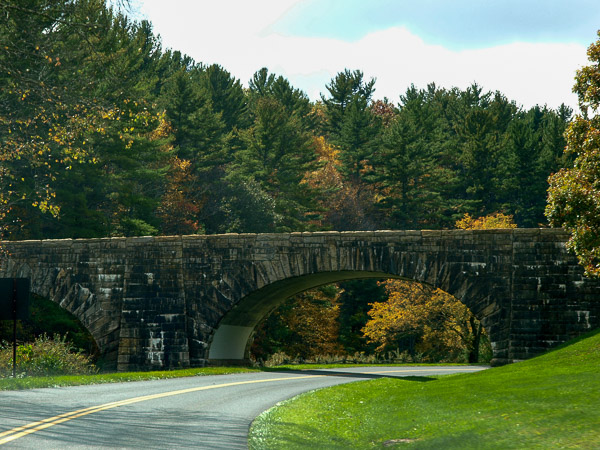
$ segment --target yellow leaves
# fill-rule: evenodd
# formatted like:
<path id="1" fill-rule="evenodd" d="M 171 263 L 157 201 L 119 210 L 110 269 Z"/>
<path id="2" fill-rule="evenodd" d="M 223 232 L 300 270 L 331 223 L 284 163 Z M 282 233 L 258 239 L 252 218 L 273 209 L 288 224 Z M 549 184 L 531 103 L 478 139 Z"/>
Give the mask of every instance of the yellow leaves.
<path id="1" fill-rule="evenodd" d="M 324 136 L 319 136 L 314 138 L 314 142 L 316 153 L 322 158 L 327 161 L 333 162 L 335 163 L 339 162 L 338 157 L 340 153 L 340 149 L 330 144 L 326 141 Z"/>
<path id="2" fill-rule="evenodd" d="M 444 347 L 449 351 L 465 348 L 464 336 L 469 336 L 468 321 L 471 313 L 460 301 L 441 290 L 415 282 L 402 280 L 388 280 L 383 283 L 389 299 L 385 302 L 372 303 L 372 309 L 368 313 L 370 319 L 362 330 L 368 341 L 380 344 L 376 350 L 380 351 L 397 343 L 399 338 L 407 335 L 418 336 L 418 350 L 425 352 Z"/>
<path id="3" fill-rule="evenodd" d="M 156 116 L 155 120 L 159 123 L 152 133 L 151 136 L 152 139 L 163 139 L 167 137 L 172 134 L 173 130 L 170 123 L 166 119 L 165 113 L 163 113 Z M 137 123 L 138 119 L 136 118 L 135 122 Z"/>
<path id="4" fill-rule="evenodd" d="M 515 228 L 518 226 L 513 221 L 513 216 L 498 212 L 491 214 L 475 219 L 466 213 L 464 217 L 455 223 L 456 228 L 460 229 L 469 230 L 498 229 Z"/>
<path id="5" fill-rule="evenodd" d="M 342 177 L 339 171 L 340 163 L 338 158 L 340 150 L 327 142 L 323 136 L 314 137 L 314 142 L 315 152 L 319 155 L 318 160 L 319 169 L 306 173 L 302 181 L 306 183 L 313 188 L 334 189 L 340 189 L 343 184 Z"/>

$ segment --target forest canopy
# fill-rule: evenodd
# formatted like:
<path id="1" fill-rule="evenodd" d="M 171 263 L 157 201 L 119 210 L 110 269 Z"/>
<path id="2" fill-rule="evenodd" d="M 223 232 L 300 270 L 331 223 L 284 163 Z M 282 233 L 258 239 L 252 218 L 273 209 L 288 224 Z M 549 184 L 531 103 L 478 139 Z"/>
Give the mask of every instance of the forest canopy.
<path id="1" fill-rule="evenodd" d="M 395 101 L 376 98 L 376 79 L 366 79 L 361 71 L 346 69 L 332 78 L 316 102 L 282 76 L 260 67 L 245 86 L 222 66 L 199 63 L 175 50 L 165 49 L 147 21 L 136 22 L 98 0 L 7 0 L 0 3 L 0 138 L 0 220 L 4 239 L 57 238 L 244 232 L 450 228 L 466 214 L 476 218 L 497 212 L 512 215 L 519 227 L 535 227 L 546 223 L 544 212 L 548 176 L 568 164 L 563 135 L 573 112 L 565 105 L 555 110 L 540 105 L 526 110 L 499 92 L 487 92 L 475 83 L 466 89 L 438 87 L 432 83 L 423 90 L 412 86 Z"/>

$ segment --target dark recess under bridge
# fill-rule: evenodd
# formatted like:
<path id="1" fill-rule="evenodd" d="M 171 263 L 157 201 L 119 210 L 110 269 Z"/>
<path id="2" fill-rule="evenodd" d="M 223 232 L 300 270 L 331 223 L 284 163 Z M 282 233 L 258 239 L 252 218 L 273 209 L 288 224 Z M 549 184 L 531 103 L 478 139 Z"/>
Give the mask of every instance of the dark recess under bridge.
<path id="1" fill-rule="evenodd" d="M 320 285 L 356 278 L 403 278 L 428 283 L 457 297 L 481 320 L 491 339 L 495 362 L 501 364 L 529 358 L 582 333 L 600 326 L 600 281 L 585 278 L 576 258 L 566 250 L 567 233 L 559 229 L 337 232 L 83 239 L 1 242 L 0 277 L 30 277 L 32 291 L 55 302 L 79 318 L 95 339 L 109 369 L 126 370 L 174 368 L 245 360 L 254 327 L 281 302 L 297 293 Z"/>

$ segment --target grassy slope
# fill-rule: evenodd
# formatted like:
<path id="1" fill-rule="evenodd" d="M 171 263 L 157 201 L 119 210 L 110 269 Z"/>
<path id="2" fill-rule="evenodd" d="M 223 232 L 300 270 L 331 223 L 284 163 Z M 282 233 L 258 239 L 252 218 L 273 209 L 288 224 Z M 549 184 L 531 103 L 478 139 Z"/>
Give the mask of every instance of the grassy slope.
<path id="1" fill-rule="evenodd" d="M 37 388 L 70 386 L 122 382 L 152 380 L 184 377 L 214 375 L 220 375 L 251 372 L 293 370 L 328 368 L 362 367 L 381 366 L 377 364 L 308 364 L 304 365 L 285 365 L 267 368 L 245 367 L 241 366 L 229 367 L 224 366 L 220 367 L 190 368 L 186 369 L 142 372 L 104 373 L 92 375 L 69 375 L 38 377 L 18 377 L 14 380 L 10 377 L 0 378 L 0 390 L 19 390 Z M 395 366 L 413 366 L 418 364 L 391 364 Z"/>
<path id="2" fill-rule="evenodd" d="M 91 375 L 71 375 L 40 377 L 4 378 L 0 378 L 0 391 L 5 390 L 17 390 L 49 387 L 70 386 L 109 383 L 152 380 L 196 376 L 215 375 L 219 375 L 235 373 L 256 372 L 261 370 L 245 367 L 208 367 L 204 368 L 196 368 L 167 371 L 133 372 L 110 373 Z"/>
<path id="3" fill-rule="evenodd" d="M 384 443 L 415 448 L 600 448 L 600 329 L 585 338 L 532 360 L 476 373 L 442 377 L 438 379 L 425 378 L 408 380 L 382 379 L 334 387 L 303 395 L 263 414 L 251 428 L 249 448 L 361 448 L 382 447 Z"/>

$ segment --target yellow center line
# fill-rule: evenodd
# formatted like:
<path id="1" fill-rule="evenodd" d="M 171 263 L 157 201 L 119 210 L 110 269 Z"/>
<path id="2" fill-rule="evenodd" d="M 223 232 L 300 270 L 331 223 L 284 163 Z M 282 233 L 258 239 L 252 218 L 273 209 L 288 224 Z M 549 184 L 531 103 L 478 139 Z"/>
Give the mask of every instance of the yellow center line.
<path id="1" fill-rule="evenodd" d="M 261 380 L 254 380 L 228 383 L 191 388 L 131 398 L 77 410 L 69 412 L 14 428 L 10 430 L 0 433 L 0 446 L 9 442 L 56 425 L 87 415 L 121 406 L 128 405 L 145 401 L 183 394 L 200 391 L 241 385 L 280 381 L 324 377 L 328 375 L 307 375 L 309 376 L 286 377 Z"/>
<path id="2" fill-rule="evenodd" d="M 206 390 L 242 385 L 281 381 L 313 378 L 331 376 L 336 376 L 336 373 L 330 374 L 325 373 L 322 375 L 313 375 L 244 381 L 197 387 L 149 395 L 141 396 L 90 407 L 69 412 L 14 428 L 0 433 L 0 445 L 2 445 L 28 435 L 71 420 L 91 414 L 111 409 L 118 407 L 161 398 Z M 363 372 L 354 372 L 358 374 L 367 374 L 394 373 L 412 371 L 418 372 L 451 371 L 456 370 L 452 368 L 418 368 L 410 369 L 405 368 L 397 370 Z M 464 368 L 463 371 L 472 371 L 481 370 L 480 368 Z"/>

